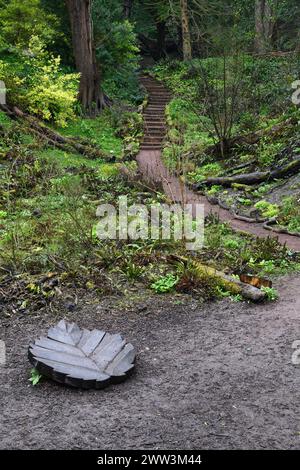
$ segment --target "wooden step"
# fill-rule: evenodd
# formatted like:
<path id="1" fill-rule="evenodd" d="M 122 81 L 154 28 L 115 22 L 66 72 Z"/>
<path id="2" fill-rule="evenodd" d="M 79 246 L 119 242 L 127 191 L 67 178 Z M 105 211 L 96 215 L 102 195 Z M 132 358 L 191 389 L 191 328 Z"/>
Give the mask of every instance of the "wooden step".
<path id="1" fill-rule="evenodd" d="M 164 139 L 165 135 L 161 134 L 163 135 L 155 135 L 153 136 L 145 135 L 143 141 L 159 141 Z"/>
<path id="2" fill-rule="evenodd" d="M 162 150 L 162 146 L 161 145 L 157 146 L 153 146 L 145 145 L 146 146 L 141 146 L 140 148 L 141 150 L 154 151 L 160 151 Z"/>
<path id="3" fill-rule="evenodd" d="M 154 128 L 146 128 L 144 129 L 145 135 L 165 135 L 166 133 L 166 129 L 164 128 L 152 129 Z"/>
<path id="4" fill-rule="evenodd" d="M 154 79 L 150 77 L 146 76 L 141 78 L 141 82 L 149 95 L 149 101 L 143 115 L 144 121 L 144 138 L 141 144 L 141 150 L 154 151 L 161 151 L 162 147 L 167 131 L 165 113 L 166 107 L 172 98 L 171 92 L 164 87 L 165 86 Z"/>
<path id="5" fill-rule="evenodd" d="M 149 115 L 144 115 L 144 119 L 146 122 L 155 121 L 162 123 L 165 123 L 165 114 L 156 112 Z"/>
<path id="6" fill-rule="evenodd" d="M 150 116 L 145 118 L 145 115 L 144 118 L 144 122 L 150 125 L 165 125 L 166 123 L 164 115 L 163 117 L 162 115 L 161 119 L 157 116 L 152 115 Z"/>
<path id="7" fill-rule="evenodd" d="M 166 135 L 166 129 L 144 129 L 145 131 L 145 136 L 150 136 L 150 138 L 153 134 L 153 136 L 157 136 Z"/>
<path id="8" fill-rule="evenodd" d="M 159 99 L 155 100 L 153 99 L 148 102 L 148 106 L 151 105 L 166 105 L 171 101 L 168 99 L 162 99 L 164 100 Z"/>

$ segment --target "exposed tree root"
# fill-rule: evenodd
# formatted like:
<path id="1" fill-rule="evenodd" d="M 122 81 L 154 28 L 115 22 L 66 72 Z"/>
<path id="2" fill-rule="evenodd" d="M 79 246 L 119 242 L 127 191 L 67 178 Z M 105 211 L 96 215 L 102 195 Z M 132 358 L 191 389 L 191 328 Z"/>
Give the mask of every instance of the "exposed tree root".
<path id="1" fill-rule="evenodd" d="M 279 226 L 276 227 L 275 225 L 277 224 L 277 218 L 273 218 L 268 220 L 264 223 L 264 228 L 267 230 L 275 232 L 281 234 L 287 234 L 293 236 L 299 237 L 300 239 L 300 233 L 294 232 L 289 231 L 289 230 Z"/>

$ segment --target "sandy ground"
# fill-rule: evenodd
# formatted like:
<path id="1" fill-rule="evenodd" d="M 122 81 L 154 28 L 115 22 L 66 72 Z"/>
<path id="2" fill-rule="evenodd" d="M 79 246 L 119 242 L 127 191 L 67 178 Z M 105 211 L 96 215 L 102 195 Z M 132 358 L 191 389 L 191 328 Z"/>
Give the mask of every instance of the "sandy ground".
<path id="1" fill-rule="evenodd" d="M 104 328 L 113 332 L 121 331 L 136 345 L 138 352 L 136 372 L 127 382 L 99 391 L 81 391 L 65 388 L 50 381 L 44 381 L 36 387 L 29 385 L 28 378 L 30 367 L 27 358 L 28 343 L 65 315 L 58 317 L 51 316 L 1 319 L 1 338 L 5 339 L 7 347 L 7 366 L 0 368 L 1 384 L 0 449 L 254 449 L 300 449 L 300 430 L 299 413 L 300 367 L 292 364 L 292 342 L 300 338 L 300 315 L 299 276 L 282 280 L 279 284 L 282 299 L 276 303 L 257 306 L 244 303 L 234 303 L 229 300 L 198 306 L 195 301 L 174 304 L 169 297 L 150 298 L 126 313 L 112 308 L 112 304 L 107 301 L 97 305 L 83 305 L 67 318 L 89 328 Z"/>

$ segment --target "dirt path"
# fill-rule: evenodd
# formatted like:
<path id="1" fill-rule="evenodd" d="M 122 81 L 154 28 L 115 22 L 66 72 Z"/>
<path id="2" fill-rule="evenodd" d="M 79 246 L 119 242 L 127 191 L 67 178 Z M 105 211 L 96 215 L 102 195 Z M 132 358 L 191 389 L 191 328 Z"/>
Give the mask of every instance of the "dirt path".
<path id="1" fill-rule="evenodd" d="M 8 353 L 7 366 L 0 369 L 1 390 L 0 441 L 1 449 L 183 449 L 238 449 L 300 449 L 299 405 L 300 367 L 292 364 L 292 342 L 300 338 L 300 323 L 299 278 L 290 278 L 280 283 L 281 301 L 263 306 L 235 303 L 228 300 L 199 307 L 193 299 L 181 305 L 168 297 L 150 298 L 128 312 L 113 309 L 114 302 L 111 298 L 100 304 L 81 304 L 77 313 L 66 317 L 88 328 L 106 328 L 112 332 L 122 331 L 138 348 L 138 361 L 135 375 L 125 383 L 100 391 L 79 391 L 65 388 L 47 381 L 34 388 L 28 384 L 29 364 L 26 353 L 29 342 L 38 335 L 46 332 L 47 328 L 64 316 L 63 311 L 59 319 L 52 316 L 1 319 L 1 338 L 5 339 Z"/>
<path id="2" fill-rule="evenodd" d="M 220 220 L 228 222 L 236 230 L 246 232 L 258 237 L 264 238 L 271 237 L 278 238 L 281 243 L 286 245 L 292 250 L 300 252 L 300 238 L 295 236 L 280 234 L 265 229 L 262 223 L 250 223 L 237 219 L 228 211 L 208 202 L 207 198 L 192 191 L 183 185 L 177 177 L 171 175 L 163 163 L 161 157 L 161 149 L 163 140 L 166 132 L 165 115 L 165 106 L 170 98 L 169 92 L 157 81 L 149 77 L 143 77 L 142 82 L 149 94 L 150 98 L 149 104 L 144 113 L 145 129 L 145 137 L 137 158 L 139 169 L 144 179 L 162 185 L 164 191 L 174 202 L 183 202 L 191 204 L 203 204 L 205 208 L 205 215 L 213 213 L 219 216 Z"/>

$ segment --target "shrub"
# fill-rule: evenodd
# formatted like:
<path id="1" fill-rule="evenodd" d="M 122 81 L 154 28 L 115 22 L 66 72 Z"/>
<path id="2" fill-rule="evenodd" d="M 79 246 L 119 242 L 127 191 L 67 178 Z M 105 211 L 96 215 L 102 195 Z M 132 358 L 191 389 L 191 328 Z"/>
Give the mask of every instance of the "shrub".
<path id="1" fill-rule="evenodd" d="M 3 5 L 1 1 L 0 18 L 1 25 L 0 40 L 0 46 L 5 47 L 8 45 L 13 46 L 28 47 L 29 42 L 32 35 L 37 35 L 47 42 L 50 42 L 57 33 L 56 29 L 58 24 L 58 18 L 53 14 L 48 13 L 42 8 L 40 0 L 10 0 Z"/>
<path id="2" fill-rule="evenodd" d="M 263 217 L 270 218 L 272 218 L 278 216 L 279 212 L 279 208 L 277 205 L 273 204 L 272 204 L 267 201 L 262 200 L 255 204 L 255 208 L 256 208 L 261 211 Z"/>
<path id="3" fill-rule="evenodd" d="M 8 95 L 8 101 L 41 118 L 55 123 L 61 126 L 65 126 L 68 119 L 72 119 L 75 115 L 74 111 L 77 98 L 79 75 L 77 74 L 64 73 L 60 67 L 60 58 L 52 55 L 47 52 L 43 43 L 37 36 L 31 38 L 28 52 L 18 51 L 14 59 L 6 62 L 0 60 L 0 79 L 6 83 Z"/>
<path id="4" fill-rule="evenodd" d="M 261 290 L 266 294 L 268 300 L 271 301 L 277 301 L 279 297 L 279 295 L 276 289 L 275 288 L 265 287 L 263 286 Z"/>
<path id="5" fill-rule="evenodd" d="M 160 294 L 162 293 L 166 293 L 172 291 L 178 282 L 179 278 L 172 274 L 168 274 L 168 275 L 161 277 L 153 283 L 152 283 L 151 287 L 155 292 Z"/>

